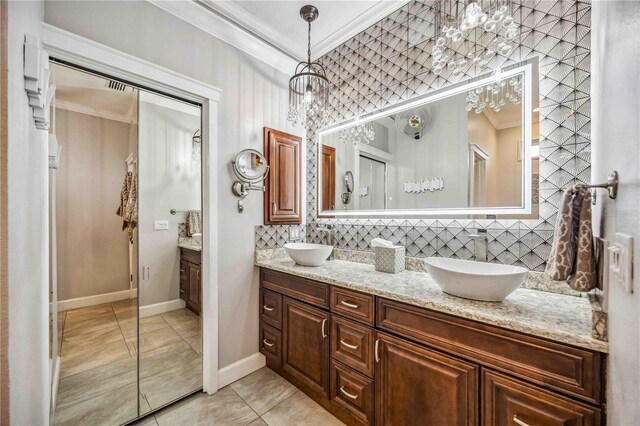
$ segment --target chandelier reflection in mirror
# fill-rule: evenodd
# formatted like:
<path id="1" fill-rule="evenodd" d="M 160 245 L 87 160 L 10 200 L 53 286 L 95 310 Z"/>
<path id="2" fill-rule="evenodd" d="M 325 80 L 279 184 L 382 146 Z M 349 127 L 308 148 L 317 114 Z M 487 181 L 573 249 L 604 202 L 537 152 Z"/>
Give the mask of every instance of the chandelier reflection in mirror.
<path id="1" fill-rule="evenodd" d="M 520 105 L 522 98 L 522 79 L 518 76 L 496 81 L 495 83 L 473 89 L 467 93 L 466 102 L 466 111 L 474 110 L 475 114 L 479 114 L 488 107 L 497 113 L 509 103 L 516 105 Z"/>
<path id="2" fill-rule="evenodd" d="M 357 145 L 358 143 L 367 144 L 374 140 L 375 136 L 375 132 L 373 129 L 372 122 L 362 124 L 358 124 L 348 128 L 340 131 L 338 135 L 338 141 L 344 144 L 350 144 Z"/>
<path id="3" fill-rule="evenodd" d="M 481 71 L 488 67 L 492 58 L 497 54 L 507 57 L 513 50 L 513 43 L 518 33 L 518 26 L 513 17 L 512 0 L 438 0 L 435 7 L 436 17 L 436 42 L 432 49 L 432 70 L 437 76 L 446 68 L 455 76 L 459 76 L 470 66 L 474 66 Z"/>
<path id="4" fill-rule="evenodd" d="M 289 80 L 289 104 L 288 119 L 294 126 L 305 122 L 307 129 L 314 127 L 319 128 L 326 124 L 328 117 L 328 88 L 329 84 L 324 67 L 318 62 L 311 62 L 311 24 L 319 15 L 318 8 L 307 4 L 300 9 L 300 15 L 308 24 L 308 41 L 307 62 L 301 62 L 297 65 L 294 76 Z"/>

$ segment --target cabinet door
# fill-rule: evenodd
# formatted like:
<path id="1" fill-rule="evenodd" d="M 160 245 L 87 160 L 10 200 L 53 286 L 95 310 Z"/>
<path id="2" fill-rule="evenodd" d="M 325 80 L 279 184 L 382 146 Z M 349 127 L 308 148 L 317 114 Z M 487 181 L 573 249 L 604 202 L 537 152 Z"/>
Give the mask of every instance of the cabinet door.
<path id="1" fill-rule="evenodd" d="M 510 377 L 488 370 L 483 370 L 482 378 L 483 386 L 482 402 L 483 406 L 483 424 L 493 426 L 532 426 L 536 425 L 555 426 L 591 426 L 600 424 L 600 410 Z"/>
<path id="2" fill-rule="evenodd" d="M 478 370 L 477 366 L 431 350 L 392 336 L 376 332 L 376 424 L 381 425 L 475 425 L 478 421 Z"/>
<path id="3" fill-rule="evenodd" d="M 283 369 L 307 385 L 311 389 L 328 395 L 329 381 L 329 341 L 328 337 L 329 329 L 329 314 L 323 311 L 285 297 L 283 303 L 283 343 L 284 347 L 283 356 Z"/>
<path id="4" fill-rule="evenodd" d="M 321 162 L 322 168 L 322 204 L 321 202 L 322 211 L 335 210 L 335 190 L 336 186 L 335 181 L 335 165 L 336 151 L 334 147 L 322 145 L 322 158 Z"/>
<path id="5" fill-rule="evenodd" d="M 268 177 L 265 183 L 264 210 L 264 224 L 298 224 L 302 223 L 301 206 L 301 138 L 296 136 L 264 127 L 264 149 L 270 168 Z"/>
<path id="6" fill-rule="evenodd" d="M 188 262 L 188 288 L 187 293 L 186 304 L 187 308 L 197 314 L 201 313 L 200 312 L 200 295 L 201 291 L 200 278 L 200 265 Z"/>

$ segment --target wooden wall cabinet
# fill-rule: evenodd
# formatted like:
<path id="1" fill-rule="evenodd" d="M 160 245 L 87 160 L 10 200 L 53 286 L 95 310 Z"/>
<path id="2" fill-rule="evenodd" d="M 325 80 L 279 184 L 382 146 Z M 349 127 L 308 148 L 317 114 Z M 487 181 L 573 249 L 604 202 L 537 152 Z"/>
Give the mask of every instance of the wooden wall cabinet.
<path id="1" fill-rule="evenodd" d="M 269 173 L 265 183 L 264 208 L 264 225 L 281 224 L 302 224 L 301 147 L 301 137 L 264 127 L 264 153 L 270 167 Z"/>
<path id="2" fill-rule="evenodd" d="M 261 268 L 261 351 L 267 358 L 267 366 L 288 380 L 345 423 L 356 425 L 498 425 L 503 426 L 576 425 L 593 426 L 602 424 L 601 401 L 603 362 L 599 353 L 554 342 L 379 297 L 276 271 Z"/>

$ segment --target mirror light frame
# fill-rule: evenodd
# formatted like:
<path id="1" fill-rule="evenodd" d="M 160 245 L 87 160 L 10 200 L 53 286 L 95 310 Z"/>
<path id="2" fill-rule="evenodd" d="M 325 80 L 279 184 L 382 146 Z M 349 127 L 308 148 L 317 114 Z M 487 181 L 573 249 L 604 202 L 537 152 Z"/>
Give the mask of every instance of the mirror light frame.
<path id="1" fill-rule="evenodd" d="M 358 124 L 362 124 L 412 108 L 429 104 L 448 97 L 519 74 L 523 74 L 522 122 L 524 143 L 523 147 L 522 174 L 523 190 L 521 206 L 479 208 L 475 207 L 410 209 L 362 210 L 321 210 L 322 190 L 322 185 L 317 185 L 316 214 L 317 218 L 340 217 L 401 217 L 491 215 L 519 215 L 532 214 L 532 132 L 533 110 L 533 86 L 534 69 L 538 62 L 537 58 L 533 58 L 492 73 L 483 75 L 385 108 L 365 116 L 360 117 L 320 130 L 317 135 L 317 161 L 321 160 L 322 139 L 328 135 Z M 317 181 L 322 182 L 322 167 L 317 167 L 318 172 Z"/>

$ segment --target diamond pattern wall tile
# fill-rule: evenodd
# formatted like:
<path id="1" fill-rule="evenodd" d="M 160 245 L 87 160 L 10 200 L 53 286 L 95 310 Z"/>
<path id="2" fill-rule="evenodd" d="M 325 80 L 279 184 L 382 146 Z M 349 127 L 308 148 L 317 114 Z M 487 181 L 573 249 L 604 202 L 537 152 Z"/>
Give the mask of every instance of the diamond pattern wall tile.
<path id="1" fill-rule="evenodd" d="M 382 237 L 407 246 L 407 255 L 420 257 L 437 255 L 467 259 L 473 257 L 474 247 L 468 236 L 479 228 L 489 229 L 489 261 L 524 266 L 533 270 L 543 270 L 551 245 L 556 215 L 563 190 L 568 186 L 589 181 L 591 160 L 590 85 L 590 35 L 591 3 L 583 0 L 540 1 L 514 0 L 514 18 L 520 25 L 520 33 L 512 53 L 507 57 L 497 55 L 491 62 L 491 68 L 501 67 L 534 57 L 539 57 L 539 93 L 540 105 L 539 218 L 534 220 L 471 220 L 413 219 L 408 220 L 340 219 L 317 219 L 316 214 L 316 128 L 307 132 L 307 225 L 303 227 L 308 241 L 319 242 L 318 223 L 335 225 L 337 247 L 355 250 L 370 250 L 371 238 Z M 413 0 L 322 57 L 320 61 L 326 67 L 331 86 L 329 99 L 331 124 L 343 122 L 363 114 L 436 90 L 465 79 L 476 77 L 476 70 L 470 67 L 460 76 L 454 78 L 447 69 L 438 77 L 430 71 L 431 51 L 434 40 L 434 2 L 430 0 Z M 286 240 L 286 227 L 258 226 L 256 230 L 256 247 L 276 247 Z"/>

